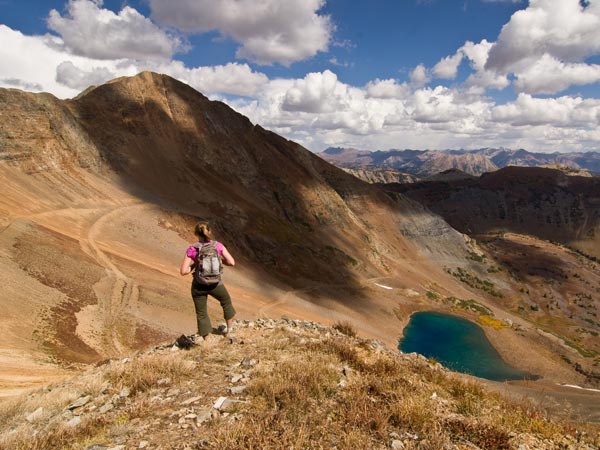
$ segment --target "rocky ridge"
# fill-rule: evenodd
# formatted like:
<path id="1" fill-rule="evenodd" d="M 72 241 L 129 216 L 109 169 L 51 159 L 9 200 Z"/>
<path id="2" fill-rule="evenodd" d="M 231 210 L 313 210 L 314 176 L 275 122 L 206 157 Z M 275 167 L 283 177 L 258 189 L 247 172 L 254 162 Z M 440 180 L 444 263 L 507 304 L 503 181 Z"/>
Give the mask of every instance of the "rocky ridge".
<path id="1" fill-rule="evenodd" d="M 360 179 L 369 183 L 408 183 L 417 181 L 418 178 L 412 175 L 393 170 L 377 169 L 359 169 L 343 168 L 344 171 L 351 174 Z"/>
<path id="2" fill-rule="evenodd" d="M 214 335 L 187 352 L 171 344 L 162 344 L 123 359 L 111 360 L 68 381 L 50 386 L 9 403 L 0 404 L 0 448 L 23 449 L 52 448 L 98 450 L 123 450 L 133 448 L 152 450 L 210 448 L 301 448 L 325 446 L 329 448 L 447 449 L 594 449 L 600 436 L 566 428 L 532 405 L 510 403 L 435 363 L 417 355 L 388 350 L 382 343 L 354 336 L 353 330 L 346 324 L 328 327 L 309 321 L 283 318 L 238 322 L 233 333 L 225 337 Z"/>

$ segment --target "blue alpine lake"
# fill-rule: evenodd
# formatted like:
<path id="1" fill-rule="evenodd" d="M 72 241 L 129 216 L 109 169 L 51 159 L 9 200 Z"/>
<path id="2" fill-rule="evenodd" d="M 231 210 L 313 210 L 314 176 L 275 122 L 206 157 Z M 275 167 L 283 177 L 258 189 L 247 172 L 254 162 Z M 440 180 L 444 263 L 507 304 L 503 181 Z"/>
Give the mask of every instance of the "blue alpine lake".
<path id="1" fill-rule="evenodd" d="M 498 352 L 491 344 L 480 327 L 474 323 L 459 317 L 446 314 L 430 312 L 420 312 L 412 315 L 410 320 L 404 331 L 404 336 L 397 347 L 404 353 L 416 352 L 428 358 L 433 358 L 451 370 L 464 373 L 491 380 L 501 381 L 538 378 L 534 375 L 511 367 L 503 360 Z"/>

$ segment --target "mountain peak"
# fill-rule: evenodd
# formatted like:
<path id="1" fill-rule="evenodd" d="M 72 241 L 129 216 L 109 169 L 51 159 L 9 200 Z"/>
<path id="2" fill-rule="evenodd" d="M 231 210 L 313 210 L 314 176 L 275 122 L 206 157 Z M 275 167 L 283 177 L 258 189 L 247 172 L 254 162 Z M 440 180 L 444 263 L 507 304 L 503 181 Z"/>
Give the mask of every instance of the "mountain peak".
<path id="1" fill-rule="evenodd" d="M 132 76 L 126 76 L 113 79 L 101 85 L 93 86 L 85 90 L 77 96 L 74 100 L 80 100 L 90 95 L 105 95 L 116 92 L 120 93 L 123 98 L 134 96 L 140 96 L 145 99 L 150 99 L 153 97 L 171 95 L 175 93 L 198 97 L 203 99 L 208 100 L 204 95 L 187 84 L 176 79 L 168 75 L 148 71 L 144 71 Z"/>

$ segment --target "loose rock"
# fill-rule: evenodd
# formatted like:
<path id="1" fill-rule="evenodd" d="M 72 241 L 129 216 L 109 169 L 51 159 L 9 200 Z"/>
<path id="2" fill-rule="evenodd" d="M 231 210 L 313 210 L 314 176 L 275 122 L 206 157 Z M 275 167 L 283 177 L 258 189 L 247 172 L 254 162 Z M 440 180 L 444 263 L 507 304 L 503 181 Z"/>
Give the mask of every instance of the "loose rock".
<path id="1" fill-rule="evenodd" d="M 89 402 L 91 398 L 92 397 L 88 395 L 88 396 L 81 397 L 73 402 L 69 405 L 68 404 L 67 409 L 72 410 L 83 406 Z"/>
<path id="2" fill-rule="evenodd" d="M 101 414 L 105 414 L 106 413 L 114 408 L 114 405 L 111 403 L 109 402 L 100 407 L 99 411 Z"/>
<path id="3" fill-rule="evenodd" d="M 76 416 L 72 418 L 72 419 L 65 423 L 65 426 L 68 427 L 74 427 L 80 424 L 81 422 L 82 421 L 80 416 Z"/>
<path id="4" fill-rule="evenodd" d="M 247 388 L 248 387 L 241 385 L 243 386 L 237 386 L 230 388 L 230 393 L 233 395 L 237 395 L 243 393 Z"/>
<path id="5" fill-rule="evenodd" d="M 194 403 L 198 401 L 202 398 L 201 396 L 197 396 L 188 399 L 182 402 L 181 401 L 181 405 L 189 405 Z"/>
<path id="6" fill-rule="evenodd" d="M 391 446 L 392 449 L 395 450 L 403 450 L 406 448 L 403 442 L 399 440 L 393 440 Z"/>
<path id="7" fill-rule="evenodd" d="M 38 409 L 26 416 L 26 420 L 31 423 L 34 422 L 42 417 L 43 413 L 43 409 L 44 408 L 40 407 Z"/>
<path id="8" fill-rule="evenodd" d="M 124 388 L 123 388 L 119 394 L 119 397 L 124 398 L 129 396 L 131 391 L 130 388 L 126 387 Z"/>

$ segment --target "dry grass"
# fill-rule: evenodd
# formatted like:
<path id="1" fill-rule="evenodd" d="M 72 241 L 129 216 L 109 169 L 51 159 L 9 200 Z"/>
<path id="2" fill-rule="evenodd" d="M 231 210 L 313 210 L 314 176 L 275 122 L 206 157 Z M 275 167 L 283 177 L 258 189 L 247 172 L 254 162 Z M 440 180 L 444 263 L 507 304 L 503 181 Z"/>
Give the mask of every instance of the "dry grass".
<path id="1" fill-rule="evenodd" d="M 82 432 L 89 433 L 102 423 L 92 420 L 83 420 L 77 430 L 63 426 L 64 421 L 60 420 L 68 405 L 80 397 L 88 396 L 97 397 L 105 387 L 102 377 L 98 375 L 94 375 L 83 378 L 76 378 L 68 384 L 69 388 L 65 390 L 64 385 L 37 391 L 27 396 L 6 400 L 0 404 L 0 430 L 4 431 L 0 436 L 0 449 L 15 450 L 29 449 L 36 450 L 62 448 L 76 436 Z M 38 432 L 41 425 L 50 432 Z"/>
<path id="2" fill-rule="evenodd" d="M 124 417 L 87 416 L 75 427 L 65 426 L 68 419 L 74 417 L 67 414 L 69 404 L 78 398 L 89 396 L 93 399 L 104 398 L 108 401 L 107 391 L 117 393 L 125 388 L 129 389 L 129 395 L 135 396 L 156 385 L 159 380 L 166 379 L 181 381 L 190 375 L 194 368 L 194 362 L 184 360 L 176 355 L 152 355 L 125 362 L 114 362 L 102 370 L 98 370 L 61 385 L 56 386 L 47 391 L 41 390 L 26 397 L 9 400 L 0 404 L 0 430 L 5 431 L 0 437 L 0 449 L 23 450 L 76 449 L 81 448 L 79 440 L 105 434 Z M 137 417 L 149 413 L 143 398 L 132 404 L 126 418 Z M 40 411 L 33 420 L 27 420 L 35 410 Z M 41 431 L 37 424 L 44 424 Z"/>
<path id="3" fill-rule="evenodd" d="M 286 348 L 286 361 L 259 374 L 250 391 L 251 401 L 237 422 L 225 428 L 215 423 L 206 437 L 205 448 L 241 449 L 281 448 L 302 449 L 335 448 L 387 448 L 392 436 L 414 435 L 415 448 L 424 449 L 454 448 L 458 442 L 468 442 L 486 449 L 512 448 L 510 442 L 511 433 L 534 433 L 546 439 L 556 439 L 564 433 L 564 428 L 529 409 L 504 401 L 499 395 L 487 393 L 480 384 L 458 380 L 439 366 L 420 361 L 412 363 L 410 368 L 395 355 L 386 353 L 376 354 L 363 348 L 365 344 L 338 337 L 322 340 L 302 349 Z M 342 373 L 345 366 L 350 368 L 346 377 Z M 341 380 L 345 382 L 343 387 L 336 383 Z"/>
<path id="4" fill-rule="evenodd" d="M 122 364 L 110 366 L 105 373 L 105 378 L 114 386 L 119 389 L 127 387 L 133 395 L 145 391 L 151 387 L 156 385 L 159 380 L 164 379 L 168 379 L 177 381 L 189 377 L 192 373 L 196 364 L 190 361 L 182 360 L 179 355 L 152 355 L 148 357 L 135 359 L 127 364 Z"/>
<path id="5" fill-rule="evenodd" d="M 480 315 L 477 319 L 478 323 L 484 326 L 492 327 L 497 330 L 503 329 L 504 328 L 508 328 L 508 325 L 502 321 L 494 318 L 488 315 Z"/>
<path id="6" fill-rule="evenodd" d="M 350 337 L 356 337 L 357 333 L 355 329 L 351 323 L 346 321 L 338 321 L 332 325 L 332 328 L 337 330 L 343 334 Z"/>
<path id="7" fill-rule="evenodd" d="M 540 441 L 559 442 L 564 434 L 573 430 L 548 418 L 546 414 L 530 405 L 507 402 L 500 395 L 488 393 L 481 385 L 464 379 L 425 359 L 372 348 L 369 341 L 349 337 L 337 329 L 301 328 L 280 323 L 273 330 L 236 329 L 236 336 L 244 344 L 230 345 L 225 338 L 183 353 L 166 351 L 138 356 L 126 363 L 115 362 L 69 384 L 16 401 L 0 404 L 1 435 L 0 449 L 82 449 L 99 442 L 114 442 L 115 436 L 125 440 L 128 449 L 137 447 L 141 436 L 162 449 L 324 449 L 368 449 L 389 448 L 392 440 L 399 438 L 407 449 L 458 449 L 474 445 L 483 449 L 519 448 L 518 436 L 533 436 Z M 192 410 L 181 407 L 185 398 L 200 397 L 197 406 L 209 407 L 218 396 L 228 395 L 232 374 L 246 372 L 250 380 L 239 404 L 198 427 L 183 427 L 180 417 Z M 60 417 L 68 403 L 84 394 L 112 397 L 126 387 L 131 395 L 115 404 L 115 410 L 103 415 L 86 412 L 80 425 L 68 429 L 63 420 L 52 422 L 51 415 Z M 23 416 L 41 405 L 48 416 L 32 423 L 23 420 Z M 243 367 L 239 362 L 249 357 L 255 361 L 251 368 Z"/>

